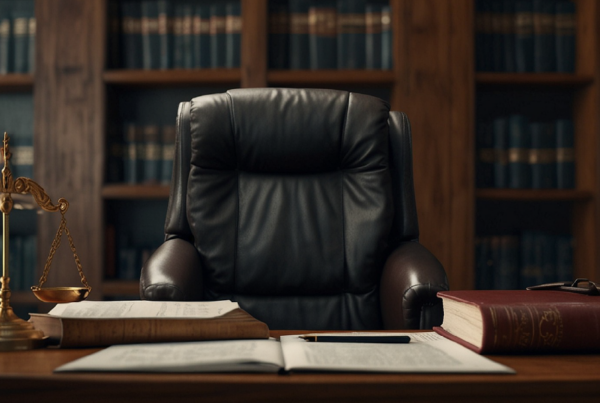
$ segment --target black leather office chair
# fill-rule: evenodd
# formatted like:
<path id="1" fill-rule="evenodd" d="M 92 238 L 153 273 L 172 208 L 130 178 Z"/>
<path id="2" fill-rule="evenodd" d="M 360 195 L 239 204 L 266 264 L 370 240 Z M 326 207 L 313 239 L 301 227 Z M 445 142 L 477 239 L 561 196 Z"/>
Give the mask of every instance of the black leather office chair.
<path id="1" fill-rule="evenodd" d="M 273 329 L 392 329 L 427 328 L 442 323 L 442 306 L 435 293 L 448 288 L 445 272 L 438 260 L 418 242 L 418 228 L 413 185 L 410 127 L 405 114 L 390 111 L 387 103 L 375 97 L 334 90 L 261 88 L 231 90 L 226 93 L 202 96 L 180 104 L 177 122 L 176 156 L 165 228 L 165 241 L 143 267 L 140 284 L 141 298 L 152 300 L 207 300 L 230 299 Z"/>

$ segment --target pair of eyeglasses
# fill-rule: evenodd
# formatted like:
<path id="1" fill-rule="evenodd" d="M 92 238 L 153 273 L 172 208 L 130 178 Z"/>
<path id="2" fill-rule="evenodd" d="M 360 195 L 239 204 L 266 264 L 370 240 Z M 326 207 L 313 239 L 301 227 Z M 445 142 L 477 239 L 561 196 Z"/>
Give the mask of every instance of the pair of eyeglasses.
<path id="1" fill-rule="evenodd" d="M 594 282 L 584 278 L 579 278 L 574 281 L 560 282 L 544 284 L 535 286 L 527 287 L 527 290 L 551 290 L 571 292 L 580 294 L 585 295 L 596 296 L 600 294 L 599 286 Z M 584 284 L 587 283 L 587 287 L 579 284 Z"/>

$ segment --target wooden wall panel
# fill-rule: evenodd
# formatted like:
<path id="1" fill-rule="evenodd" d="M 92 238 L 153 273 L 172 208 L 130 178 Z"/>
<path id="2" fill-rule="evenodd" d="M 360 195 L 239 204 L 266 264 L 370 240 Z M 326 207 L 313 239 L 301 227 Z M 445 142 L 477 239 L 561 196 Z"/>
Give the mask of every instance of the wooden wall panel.
<path id="1" fill-rule="evenodd" d="M 102 81 L 105 47 L 104 27 L 106 19 L 106 6 L 104 0 L 45 0 L 36 2 L 37 32 L 34 104 L 35 110 L 35 178 L 46 190 L 55 203 L 61 196 L 69 200 L 70 206 L 66 216 L 68 224 L 90 285 L 100 290 L 102 266 L 102 201 L 100 194 L 104 169 L 104 85 Z M 79 279 L 67 239 L 63 236 L 61 247 L 54 260 L 48 284 L 78 286 Z M 42 267 L 59 224 L 60 213 L 43 213 L 38 218 L 38 266 Z"/>
<path id="2" fill-rule="evenodd" d="M 400 27 L 395 34 L 396 44 L 395 72 L 398 85 L 393 93 L 392 106 L 407 113 L 412 125 L 415 186 L 421 238 L 421 242 L 433 252 L 446 268 L 452 289 L 471 288 L 473 281 L 473 211 L 474 207 L 473 186 L 473 126 L 474 85 L 473 76 L 473 3 L 469 0 L 444 1 L 428 0 L 397 0 L 392 5 L 402 10 L 396 17 L 395 26 Z"/>

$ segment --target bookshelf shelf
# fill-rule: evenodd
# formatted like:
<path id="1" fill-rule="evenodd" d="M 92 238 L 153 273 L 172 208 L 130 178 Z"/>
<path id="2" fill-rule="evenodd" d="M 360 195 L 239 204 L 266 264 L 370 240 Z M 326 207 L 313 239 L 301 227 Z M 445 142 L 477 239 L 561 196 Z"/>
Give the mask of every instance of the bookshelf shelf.
<path id="1" fill-rule="evenodd" d="M 105 185 L 102 190 L 102 197 L 106 200 L 118 200 L 141 199 L 167 199 L 169 196 L 169 186 L 165 185 L 140 185 L 118 184 L 112 184 L 110 185 Z"/>
<path id="2" fill-rule="evenodd" d="M 586 201 L 593 200 L 593 193 L 589 191 L 577 190 L 547 189 L 538 190 L 528 189 L 476 189 L 476 198 L 482 200 L 501 200 L 524 201 Z"/>
<path id="3" fill-rule="evenodd" d="M 476 83 L 479 85 L 496 85 L 533 86 L 544 87 L 548 86 L 557 87 L 579 87 L 594 83 L 594 76 L 586 74 L 550 73 L 485 73 L 476 73 L 475 76 Z"/>
<path id="4" fill-rule="evenodd" d="M 295 86 L 302 85 L 324 85 L 328 86 L 335 85 L 362 85 L 389 86 L 394 84 L 395 78 L 393 71 L 371 70 L 272 70 L 267 72 L 267 80 L 270 85 L 291 85 Z"/>
<path id="5" fill-rule="evenodd" d="M 210 86 L 217 85 L 234 85 L 238 86 L 241 79 L 241 74 L 240 69 L 183 69 L 161 70 L 129 70 L 121 69 L 119 70 L 108 70 L 103 73 L 103 79 L 106 84 L 125 86 L 139 86 L 143 87 L 160 86 L 171 86 L 194 85 Z"/>
<path id="6" fill-rule="evenodd" d="M 0 92 L 22 92 L 29 91 L 33 90 L 34 86 L 34 74 L 24 74 L 10 73 L 12 74 L 0 75 Z"/>

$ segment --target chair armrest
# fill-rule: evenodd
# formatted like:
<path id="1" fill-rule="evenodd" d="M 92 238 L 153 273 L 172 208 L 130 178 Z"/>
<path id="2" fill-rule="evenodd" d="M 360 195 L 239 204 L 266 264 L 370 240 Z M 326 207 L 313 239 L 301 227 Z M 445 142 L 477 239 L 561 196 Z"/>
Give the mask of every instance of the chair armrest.
<path id="1" fill-rule="evenodd" d="M 438 291 L 449 290 L 447 277 L 444 269 L 440 262 L 424 246 L 417 242 L 404 242 L 388 256 L 382 275 L 380 287 L 380 299 L 383 323 L 385 329 L 430 329 L 441 324 L 443 317 L 442 301 L 436 295 Z"/>
<path id="2" fill-rule="evenodd" d="M 148 300 L 167 300 L 186 301 L 201 300 L 203 292 L 202 273 L 200 258 L 194 246 L 186 240 L 175 238 L 164 242 L 147 261 L 143 266 L 140 281 L 140 298 Z"/>

